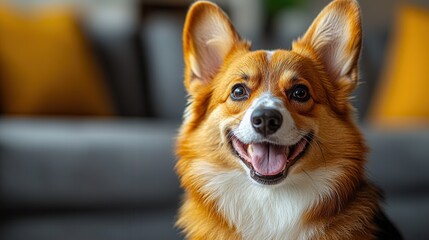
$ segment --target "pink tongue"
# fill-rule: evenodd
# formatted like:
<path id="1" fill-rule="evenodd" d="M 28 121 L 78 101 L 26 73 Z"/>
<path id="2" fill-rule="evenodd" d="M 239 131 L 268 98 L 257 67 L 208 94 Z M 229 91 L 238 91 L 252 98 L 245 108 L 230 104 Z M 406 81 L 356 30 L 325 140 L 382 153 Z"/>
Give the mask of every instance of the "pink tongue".
<path id="1" fill-rule="evenodd" d="M 255 171 L 263 175 L 270 175 L 268 176 L 276 175 L 282 172 L 286 165 L 287 161 L 285 154 L 285 147 L 275 146 L 271 144 L 265 143 L 253 143 L 251 147 L 253 147 L 253 152 L 250 156 L 250 160 L 253 166 Z"/>

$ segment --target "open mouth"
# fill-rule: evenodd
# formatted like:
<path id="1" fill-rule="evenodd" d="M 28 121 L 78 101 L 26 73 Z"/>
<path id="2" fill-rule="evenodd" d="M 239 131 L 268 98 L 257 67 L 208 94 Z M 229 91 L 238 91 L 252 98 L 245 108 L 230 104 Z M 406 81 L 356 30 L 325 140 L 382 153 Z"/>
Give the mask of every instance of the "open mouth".
<path id="1" fill-rule="evenodd" d="M 237 155 L 250 170 L 250 176 L 258 183 L 266 185 L 273 185 L 282 181 L 287 175 L 288 169 L 292 166 L 305 154 L 306 150 L 312 139 L 313 135 L 310 131 L 310 133 L 301 138 L 296 144 L 288 146 L 277 145 L 269 142 L 258 142 L 246 144 L 240 141 L 237 137 L 233 136 L 231 143 L 233 149 Z"/>

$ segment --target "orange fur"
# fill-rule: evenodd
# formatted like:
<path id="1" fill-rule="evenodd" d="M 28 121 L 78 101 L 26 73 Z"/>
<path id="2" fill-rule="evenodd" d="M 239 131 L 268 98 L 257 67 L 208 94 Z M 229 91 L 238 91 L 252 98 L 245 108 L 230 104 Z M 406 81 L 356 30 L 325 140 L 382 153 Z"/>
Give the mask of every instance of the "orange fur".
<path id="1" fill-rule="evenodd" d="M 351 93 L 357 84 L 357 66 L 361 42 L 361 26 L 357 2 L 350 0 L 336 0 L 323 10 L 303 37 L 295 42 L 292 50 L 277 50 L 270 60 L 265 51 L 251 51 L 249 43 L 240 39 L 227 17 L 216 5 L 208 2 L 196 2 L 189 11 L 184 29 L 185 85 L 190 95 L 190 104 L 177 141 L 177 154 L 179 158 L 176 167 L 182 186 L 186 192 L 177 223 L 188 239 L 243 239 L 234 224 L 219 209 L 221 199 L 217 199 L 212 192 L 204 190 L 209 183 L 211 177 L 202 173 L 204 166 L 212 166 L 206 170 L 214 174 L 232 171 L 240 171 L 245 174 L 236 156 L 232 153 L 225 131 L 238 125 L 253 101 L 268 89 L 273 96 L 281 99 L 295 122 L 296 128 L 314 131 L 314 143 L 310 145 L 307 153 L 290 169 L 285 181 L 289 181 L 289 176 L 311 173 L 316 170 L 335 171 L 336 175 L 329 178 L 329 190 L 332 194 L 320 196 L 298 219 L 303 229 L 312 228 L 310 239 L 373 239 L 376 228 L 373 221 L 374 215 L 380 210 L 378 190 L 366 180 L 364 169 L 366 146 L 352 116 L 354 111 L 348 100 Z M 323 33 L 318 32 L 329 19 L 341 22 L 349 32 L 341 39 L 335 39 L 337 45 L 343 43 L 341 55 L 329 54 L 331 44 L 324 45 Z M 290 100 L 285 92 L 296 83 L 307 85 L 312 99 L 304 103 L 298 103 Z M 251 90 L 250 99 L 240 102 L 232 101 L 229 97 L 232 85 L 245 82 Z M 224 45 L 210 45 L 210 34 L 220 33 L 225 43 Z M 218 54 L 214 57 L 221 60 L 220 64 L 201 59 L 208 56 L 206 52 Z M 255 199 L 241 199 L 251 202 Z M 336 62 L 332 67 L 330 61 Z"/>

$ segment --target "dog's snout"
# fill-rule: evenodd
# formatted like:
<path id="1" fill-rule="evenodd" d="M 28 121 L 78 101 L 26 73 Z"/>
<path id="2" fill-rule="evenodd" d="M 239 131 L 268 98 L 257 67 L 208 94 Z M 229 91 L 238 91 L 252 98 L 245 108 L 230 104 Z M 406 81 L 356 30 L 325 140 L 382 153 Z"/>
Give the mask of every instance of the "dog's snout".
<path id="1" fill-rule="evenodd" d="M 282 115 L 278 110 L 271 108 L 261 108 L 254 110 L 251 116 L 251 121 L 252 125 L 256 132 L 257 132 L 265 136 L 266 136 L 270 135 L 274 133 L 281 127 L 283 119 Z"/>

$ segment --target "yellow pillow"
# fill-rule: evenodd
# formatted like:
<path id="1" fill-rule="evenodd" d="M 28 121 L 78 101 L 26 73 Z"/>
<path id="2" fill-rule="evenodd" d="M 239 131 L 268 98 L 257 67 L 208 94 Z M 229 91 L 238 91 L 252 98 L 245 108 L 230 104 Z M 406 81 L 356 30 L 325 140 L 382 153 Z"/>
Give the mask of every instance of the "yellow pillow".
<path id="1" fill-rule="evenodd" d="M 23 115 L 110 115 L 114 113 L 110 98 L 100 72 L 81 31 L 78 26 L 75 15 L 67 9 L 48 9 L 29 12 L 22 12 L 0 4 L 0 109 L 4 114 Z"/>
<path id="2" fill-rule="evenodd" d="M 370 120 L 377 125 L 384 126 L 410 126 L 417 123 L 429 124 L 429 11 L 411 7 L 402 7 L 399 12 L 394 33 L 393 40 L 386 63 L 386 68 L 380 85 L 375 94 L 375 101 L 374 107 L 370 113 Z"/>

